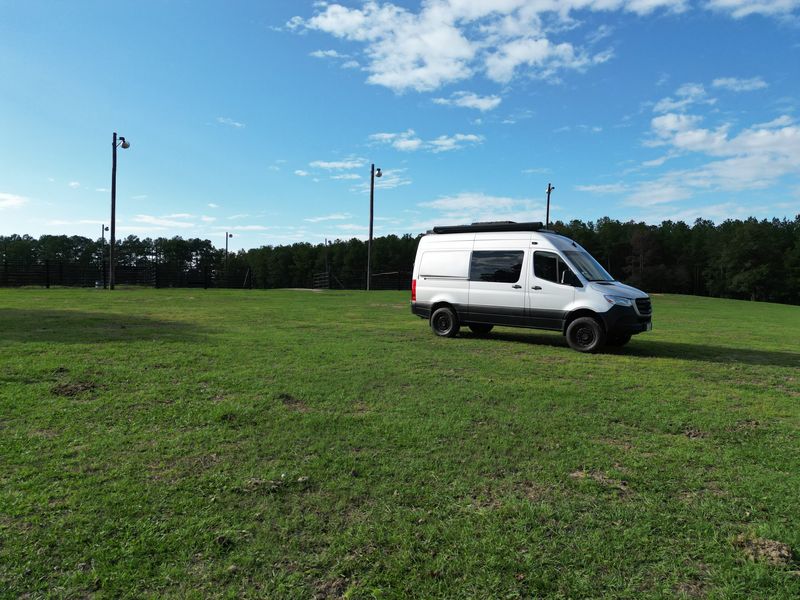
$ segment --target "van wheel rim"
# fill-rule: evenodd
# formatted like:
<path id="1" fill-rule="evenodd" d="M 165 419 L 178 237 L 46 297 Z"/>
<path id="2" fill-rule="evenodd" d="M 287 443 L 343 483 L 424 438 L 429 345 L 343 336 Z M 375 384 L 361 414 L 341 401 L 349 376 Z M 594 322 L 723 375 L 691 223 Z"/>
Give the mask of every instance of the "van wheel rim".
<path id="1" fill-rule="evenodd" d="M 576 333 L 576 340 L 579 345 L 585 347 L 591 345 L 595 339 L 595 335 L 593 330 L 589 327 L 581 327 Z"/>
<path id="2" fill-rule="evenodd" d="M 450 323 L 448 318 L 444 315 L 440 315 L 436 321 L 436 326 L 437 330 L 444 333 L 448 331 L 450 327 Z"/>

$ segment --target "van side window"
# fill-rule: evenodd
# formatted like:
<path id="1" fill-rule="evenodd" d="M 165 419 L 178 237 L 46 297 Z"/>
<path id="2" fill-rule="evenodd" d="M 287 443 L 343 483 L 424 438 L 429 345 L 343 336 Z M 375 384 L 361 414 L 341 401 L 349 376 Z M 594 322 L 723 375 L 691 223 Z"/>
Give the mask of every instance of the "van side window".
<path id="1" fill-rule="evenodd" d="M 538 278 L 560 284 L 574 285 L 572 282 L 577 280 L 574 275 L 564 261 L 557 254 L 544 251 L 535 251 L 533 263 L 534 275 Z"/>
<path id="2" fill-rule="evenodd" d="M 470 280 L 477 281 L 507 283 L 516 283 L 520 277 L 524 255 L 524 251 L 473 251 L 471 259 L 470 272 Z"/>

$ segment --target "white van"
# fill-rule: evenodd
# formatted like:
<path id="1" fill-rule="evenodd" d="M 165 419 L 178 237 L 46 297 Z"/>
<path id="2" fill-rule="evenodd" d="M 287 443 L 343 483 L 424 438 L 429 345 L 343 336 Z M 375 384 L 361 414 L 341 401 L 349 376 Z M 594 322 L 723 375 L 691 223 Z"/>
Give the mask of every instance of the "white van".
<path id="1" fill-rule="evenodd" d="M 652 330 L 650 297 L 642 291 L 615 281 L 587 251 L 570 239 L 543 228 L 541 223 L 491 222 L 457 226 L 435 227 L 420 239 L 415 260 L 412 283 L 411 313 L 429 320 L 434 334 L 451 338 L 457 334 L 461 325 L 467 325 L 475 334 L 487 334 L 496 325 L 533 328 L 561 331 L 573 349 L 583 352 L 596 352 L 606 345 L 623 346 L 635 334 Z"/>

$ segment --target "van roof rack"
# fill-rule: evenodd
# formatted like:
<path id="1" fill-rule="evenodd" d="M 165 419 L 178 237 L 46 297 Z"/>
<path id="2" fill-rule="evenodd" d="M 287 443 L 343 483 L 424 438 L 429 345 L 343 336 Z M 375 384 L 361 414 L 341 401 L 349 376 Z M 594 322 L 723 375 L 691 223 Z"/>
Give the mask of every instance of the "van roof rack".
<path id="1" fill-rule="evenodd" d="M 538 231 L 543 230 L 543 226 L 542 222 L 529 222 L 519 223 L 511 221 L 497 221 L 493 222 L 477 222 L 467 225 L 443 226 L 435 226 L 431 231 L 437 234 L 465 233 L 486 232 L 502 232 L 525 231 Z"/>

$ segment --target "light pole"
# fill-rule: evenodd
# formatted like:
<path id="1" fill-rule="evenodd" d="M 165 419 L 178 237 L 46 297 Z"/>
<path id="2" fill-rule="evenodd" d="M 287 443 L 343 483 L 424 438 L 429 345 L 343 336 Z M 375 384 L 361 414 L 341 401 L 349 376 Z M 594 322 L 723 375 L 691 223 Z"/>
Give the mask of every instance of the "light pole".
<path id="1" fill-rule="evenodd" d="M 546 191 L 547 195 L 546 214 L 546 219 L 545 228 L 548 229 L 549 227 L 550 202 L 551 192 L 556 188 L 549 183 Z"/>
<path id="2" fill-rule="evenodd" d="M 115 235 L 116 199 L 116 180 L 117 158 L 117 147 L 120 146 L 124 149 L 130 148 L 130 143 L 122 136 L 118 136 L 114 131 L 112 145 L 112 175 L 111 198 L 110 244 L 109 247 L 109 289 L 113 290 L 115 286 L 115 260 L 114 253 L 116 240 Z"/>
<path id="3" fill-rule="evenodd" d="M 109 227 L 103 223 L 101 226 L 101 265 L 100 267 L 103 278 L 103 288 L 106 289 L 107 285 L 105 263 L 105 232 L 109 231 Z"/>
<path id="4" fill-rule="evenodd" d="M 227 280 L 228 266 L 228 239 L 234 237 L 232 233 L 225 232 L 225 258 L 224 265 L 226 278 Z"/>
<path id="5" fill-rule="evenodd" d="M 373 235 L 374 196 L 375 178 L 379 178 L 383 175 L 380 168 L 376 169 L 374 163 L 371 166 L 370 191 L 370 208 L 369 231 L 367 267 L 367 273 L 366 290 L 370 291 L 371 269 L 371 251 Z"/>

